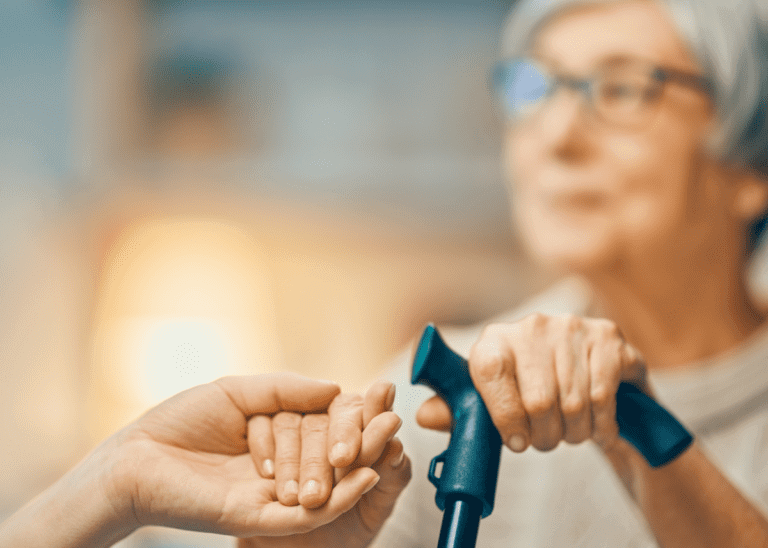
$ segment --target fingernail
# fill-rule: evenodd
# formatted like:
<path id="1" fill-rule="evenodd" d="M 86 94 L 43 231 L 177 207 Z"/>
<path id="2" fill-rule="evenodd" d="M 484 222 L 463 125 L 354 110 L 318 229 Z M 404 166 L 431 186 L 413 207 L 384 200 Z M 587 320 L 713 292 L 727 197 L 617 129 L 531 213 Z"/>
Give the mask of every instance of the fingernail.
<path id="1" fill-rule="evenodd" d="M 508 444 L 511 449 L 516 452 L 522 452 L 526 447 L 526 442 L 524 437 L 520 435 L 513 435 L 509 440 Z"/>
<path id="2" fill-rule="evenodd" d="M 396 388 L 395 384 L 392 384 L 388 392 L 386 402 L 386 409 L 388 410 L 392 410 L 396 394 Z"/>
<path id="3" fill-rule="evenodd" d="M 337 442 L 333 447 L 331 453 L 331 458 L 332 462 L 336 463 L 343 460 L 348 456 L 350 449 L 349 445 L 342 442 Z"/>
<path id="4" fill-rule="evenodd" d="M 364 494 L 368 492 L 372 489 L 373 489 L 380 479 L 380 476 L 376 475 L 375 477 L 364 490 L 363 493 Z"/>
<path id="5" fill-rule="evenodd" d="M 399 454 L 392 458 L 390 462 L 390 467 L 395 468 L 399 467 L 402 463 L 404 459 L 404 451 L 400 451 Z"/>
<path id="6" fill-rule="evenodd" d="M 266 459 L 263 463 L 263 469 L 265 473 L 268 477 L 273 477 L 275 472 L 274 468 L 274 464 L 272 460 L 270 459 Z"/>
<path id="7" fill-rule="evenodd" d="M 320 486 L 318 482 L 314 480 L 309 480 L 303 485 L 302 490 L 302 498 L 306 497 L 317 496 L 320 492 Z"/>
<path id="8" fill-rule="evenodd" d="M 298 495 L 299 489 L 298 482 L 294 480 L 289 480 L 284 486 L 284 496 L 289 497 L 287 496 Z"/>

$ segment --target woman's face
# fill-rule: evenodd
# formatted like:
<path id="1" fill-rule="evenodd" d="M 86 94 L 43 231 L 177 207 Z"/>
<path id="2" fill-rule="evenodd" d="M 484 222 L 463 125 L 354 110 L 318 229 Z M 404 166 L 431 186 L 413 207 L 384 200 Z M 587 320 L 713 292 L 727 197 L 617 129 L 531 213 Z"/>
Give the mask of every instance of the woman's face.
<path id="1" fill-rule="evenodd" d="M 586 272 L 619 262 L 628 254 L 651 258 L 680 251 L 674 246 L 695 246 L 713 236 L 725 215 L 719 178 L 711 176 L 716 165 L 702 150 L 710 123 L 712 107 L 708 96 L 702 90 L 672 82 L 666 84 L 644 124 L 630 128 L 611 124 L 595 114 L 581 93 L 562 87 L 531 115 L 512 124 L 507 133 L 506 162 L 511 182 L 514 213 L 528 247 L 539 258 L 559 266 Z M 652 1 L 629 1 L 612 4 L 584 7 L 569 11 L 547 22 L 536 35 L 531 56 L 553 73 L 587 78 L 615 59 L 639 59 L 663 67 L 700 75 L 701 71 L 661 8 Z"/>

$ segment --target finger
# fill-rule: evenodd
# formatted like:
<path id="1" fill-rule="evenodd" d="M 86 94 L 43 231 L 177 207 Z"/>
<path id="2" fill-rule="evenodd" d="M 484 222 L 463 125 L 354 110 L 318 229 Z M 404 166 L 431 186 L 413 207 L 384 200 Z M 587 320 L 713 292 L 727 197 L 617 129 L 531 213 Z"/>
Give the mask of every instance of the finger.
<path id="1" fill-rule="evenodd" d="M 582 337 L 576 337 L 571 344 L 558 344 L 555 350 L 555 360 L 557 376 L 557 384 L 559 388 L 559 404 L 564 428 L 563 439 L 568 443 L 575 444 L 580 443 L 590 438 L 592 433 L 592 415 L 590 399 L 589 362 L 589 346 L 585 344 Z"/>
<path id="2" fill-rule="evenodd" d="M 301 430 L 302 416 L 296 413 L 282 412 L 274 416 L 272 422 L 275 445 L 275 486 L 278 499 L 283 505 L 294 506 L 298 504 L 301 455 Z"/>
<path id="3" fill-rule="evenodd" d="M 367 530 L 372 531 L 378 531 L 381 526 L 391 513 L 398 496 L 408 484 L 411 478 L 411 464 L 409 458 L 404 454 L 402 443 L 399 439 L 395 438 L 388 443 L 383 455 L 373 467 L 379 474 L 381 479 L 371 491 L 365 495 L 358 505 L 358 516 Z"/>
<path id="4" fill-rule="evenodd" d="M 391 410 L 394 402 L 396 389 L 394 384 L 390 382 L 381 380 L 376 382 L 369 388 L 364 397 L 363 416 L 363 428 L 367 427 L 372 418 L 384 412 Z"/>
<path id="5" fill-rule="evenodd" d="M 301 506 L 286 506 L 277 501 L 265 505 L 258 514 L 251 531 L 240 536 L 255 535 L 263 535 L 280 536 L 305 533 L 335 520 L 342 514 L 351 510 L 364 494 L 370 491 L 379 481 L 379 475 L 370 468 L 360 468 L 353 471 L 340 481 L 338 485 L 333 489 L 327 503 L 318 508 L 312 509 Z"/>
<path id="6" fill-rule="evenodd" d="M 265 478 L 273 478 L 275 470 L 274 465 L 275 446 L 274 442 L 272 426 L 272 418 L 264 415 L 255 415 L 248 420 L 247 429 L 247 438 L 249 450 L 255 465 L 261 476 Z"/>
<path id="7" fill-rule="evenodd" d="M 433 396 L 422 404 L 419 408 L 416 415 L 416 420 L 419 425 L 425 428 L 443 431 L 450 431 L 452 427 L 452 414 L 450 409 L 443 399 L 438 396 Z"/>
<path id="8" fill-rule="evenodd" d="M 354 464 L 356 466 L 371 466 L 380 458 L 387 444 L 396 434 L 402 424 L 402 419 L 393 412 L 388 411 L 373 418 L 368 426 L 363 432 L 361 450 Z"/>
<path id="9" fill-rule="evenodd" d="M 396 469 L 401 467 L 404 456 L 404 447 L 402 441 L 396 436 L 387 442 L 381 454 L 375 463 L 371 467 L 382 475 L 380 473 L 387 471 L 382 467 L 385 465 L 392 469 Z"/>
<path id="10" fill-rule="evenodd" d="M 620 347 L 621 375 L 621 380 L 629 381 L 648 394 L 651 395 L 647 381 L 646 368 L 645 360 L 641 353 L 633 346 L 625 341 Z"/>
<path id="11" fill-rule="evenodd" d="M 485 329 L 480 339 L 474 344 L 470 353 L 469 368 L 473 382 L 485 404 L 494 423 L 505 445 L 515 452 L 523 452 L 530 444 L 530 429 L 529 420 L 521 396 L 515 372 L 515 356 L 506 336 L 508 326 L 491 325 Z"/>
<path id="12" fill-rule="evenodd" d="M 358 455 L 362 441 L 363 419 L 363 410 L 364 402 L 362 396 L 355 394 L 340 394 L 333 401 L 328 410 L 330 421 L 328 435 L 328 446 L 329 450 L 328 459 L 332 466 L 340 468 L 350 465 Z"/>
<path id="13" fill-rule="evenodd" d="M 537 344 L 522 356 L 516 356 L 517 361 L 516 372 L 521 398 L 530 423 L 531 445 L 541 451 L 548 451 L 554 449 L 562 438 L 563 430 L 562 418 L 559 407 L 558 398 L 557 376 L 555 370 L 555 359 L 551 348 L 546 344 Z"/>
<path id="14" fill-rule="evenodd" d="M 592 437 L 597 444 L 604 448 L 610 446 L 618 436 L 618 424 L 616 418 L 616 397 L 621 375 L 621 365 L 620 348 L 623 343 L 619 339 L 598 341 L 592 348 L 590 355 L 590 396 L 592 411 L 593 430 Z"/>
<path id="15" fill-rule="evenodd" d="M 341 390 L 338 385 L 329 381 L 317 380 L 290 373 L 277 373 L 254 376 L 233 376 L 220 378 L 214 383 L 223 390 L 246 417 L 256 414 L 274 414 L 280 411 L 313 412 L 325 411 Z"/>
<path id="16" fill-rule="evenodd" d="M 327 458 L 327 435 L 329 419 L 327 414 L 308 414 L 303 417 L 301 425 L 301 458 L 299 503 L 306 508 L 315 508 L 325 503 L 331 491 L 333 479 L 333 470 Z"/>

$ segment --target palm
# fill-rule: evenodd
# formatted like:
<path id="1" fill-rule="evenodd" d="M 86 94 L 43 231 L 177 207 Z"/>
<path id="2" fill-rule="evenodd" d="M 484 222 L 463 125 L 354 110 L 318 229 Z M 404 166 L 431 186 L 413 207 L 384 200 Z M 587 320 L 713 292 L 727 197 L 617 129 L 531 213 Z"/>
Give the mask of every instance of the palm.
<path id="1" fill-rule="evenodd" d="M 217 524 L 217 532 L 235 534 L 253 531 L 262 519 L 264 508 L 277 501 L 274 481 L 260 476 L 249 453 L 246 438 L 246 418 L 224 391 L 213 384 L 182 393 L 154 409 L 137 422 L 131 434 L 131 443 L 138 444 L 136 454 L 142 457 L 135 465 L 142 479 L 135 495 L 137 520 L 143 524 L 162 520 L 163 524 L 190 529 L 210 528 L 211 523 Z"/>

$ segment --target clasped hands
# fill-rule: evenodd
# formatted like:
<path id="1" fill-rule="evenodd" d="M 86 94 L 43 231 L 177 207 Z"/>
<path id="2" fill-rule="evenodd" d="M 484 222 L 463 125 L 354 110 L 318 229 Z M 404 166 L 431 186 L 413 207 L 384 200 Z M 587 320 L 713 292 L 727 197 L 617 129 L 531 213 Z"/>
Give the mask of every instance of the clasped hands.
<path id="1" fill-rule="evenodd" d="M 240 548 L 329 547 L 361 548 L 368 545 L 391 512 L 397 498 L 410 479 L 410 463 L 395 435 L 402 421 L 390 410 L 394 396 L 391 383 L 378 382 L 363 396 L 341 394 L 337 384 L 292 375 L 280 374 L 226 378 L 176 394 L 108 439 L 54 485 L 0 526 L 0 546 L 108 546 L 145 524 L 221 533 L 241 537 Z M 620 444 L 615 414 L 615 397 L 620 381 L 631 382 L 647 392 L 644 361 L 610 320 L 535 314 L 512 324 L 488 326 L 473 347 L 469 359 L 470 375 L 507 447 L 519 452 L 531 445 L 541 450 L 553 449 L 561 440 L 576 444 L 592 438 L 607 453 Z M 431 428 L 450 429 L 451 412 L 438 397 L 425 402 L 417 416 L 418 423 Z"/>
<path id="2" fill-rule="evenodd" d="M 376 383 L 364 397 L 340 394 L 335 385 L 297 377 L 290 382 L 279 376 L 257 378 L 227 378 L 175 396 L 138 421 L 132 435 L 135 443 L 151 443 L 156 455 L 146 450 L 137 452 L 152 464 L 154 473 L 139 472 L 144 490 L 134 497 L 134 512 L 140 524 L 149 523 L 161 515 L 163 524 L 190 529 L 202 528 L 252 539 L 240 543 L 249 547 L 283 546 L 366 545 L 383 523 L 410 476 L 410 465 L 394 435 L 402 422 L 390 409 L 394 396 L 391 383 Z M 619 442 L 615 397 L 620 381 L 630 381 L 647 392 L 645 364 L 638 351 L 626 341 L 614 322 L 602 319 L 535 314 L 512 324 L 488 326 L 474 345 L 469 356 L 470 375 L 507 447 L 518 453 L 530 446 L 550 451 L 562 441 L 576 444 L 591 439 L 607 451 Z M 450 428 L 451 414 L 441 399 L 431 399 L 422 406 L 416 419 L 425 427 Z"/>
<path id="3" fill-rule="evenodd" d="M 106 442 L 120 447 L 105 454 L 119 456 L 105 485 L 116 512 L 130 520 L 132 530 L 144 525 L 160 525 L 246 537 L 241 546 L 365 546 L 380 528 L 410 477 L 410 464 L 395 434 L 403 421 L 391 411 L 395 386 L 386 382 L 376 382 L 364 396 L 341 394 L 338 385 L 286 374 L 254 377 L 229 377 L 182 392 L 153 409 Z"/>

